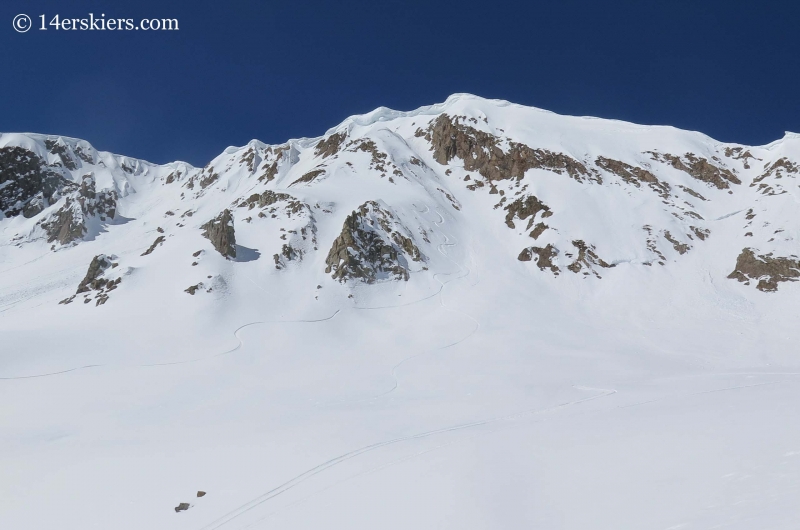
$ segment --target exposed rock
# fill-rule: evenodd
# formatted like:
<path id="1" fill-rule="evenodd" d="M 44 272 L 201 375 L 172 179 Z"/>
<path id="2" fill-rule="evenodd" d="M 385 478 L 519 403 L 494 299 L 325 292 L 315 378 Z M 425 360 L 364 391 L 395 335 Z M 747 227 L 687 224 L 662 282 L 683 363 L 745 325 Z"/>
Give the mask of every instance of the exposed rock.
<path id="1" fill-rule="evenodd" d="M 341 132 L 332 135 L 320 141 L 315 148 L 315 155 L 324 158 L 331 156 L 337 153 L 347 137 L 346 132 Z"/>
<path id="2" fill-rule="evenodd" d="M 686 153 L 682 158 L 671 154 L 664 154 L 652 151 L 648 151 L 652 159 L 658 161 L 669 164 L 676 169 L 684 172 L 696 179 L 712 185 L 719 189 L 727 189 L 731 186 L 728 183 L 741 184 L 741 182 L 730 170 L 711 164 L 707 159 L 698 157 L 692 153 Z"/>
<path id="3" fill-rule="evenodd" d="M 156 247 L 162 244 L 165 240 L 165 236 L 158 236 L 152 244 L 141 256 L 146 256 L 150 254 L 154 251 Z"/>
<path id="4" fill-rule="evenodd" d="M 201 282 L 197 284 L 192 286 L 191 286 L 184 290 L 184 292 L 189 293 L 187 294 L 193 295 L 199 290 L 204 288 L 204 284 Z"/>
<path id="5" fill-rule="evenodd" d="M 47 167 L 45 161 L 34 153 L 21 147 L 2 147 L 0 151 L 0 217 L 4 214 L 10 218 L 22 213 L 26 218 L 30 218 L 41 213 L 44 209 L 58 201 L 64 193 L 72 191 L 78 187 Z"/>
<path id="6" fill-rule="evenodd" d="M 77 165 L 75 161 L 71 156 L 71 154 L 67 146 L 61 140 L 45 139 L 45 145 L 50 153 L 58 155 L 64 167 L 70 170 L 77 170 Z"/>
<path id="7" fill-rule="evenodd" d="M 687 193 L 692 196 L 698 199 L 705 201 L 707 201 L 707 199 L 692 189 L 688 187 L 681 185 L 679 185 L 679 189 L 680 188 Z"/>
<path id="8" fill-rule="evenodd" d="M 251 145 L 247 150 L 241 157 L 239 161 L 241 163 L 246 164 L 248 169 L 252 174 L 260 162 L 260 158 L 257 154 L 254 148 Z"/>
<path id="9" fill-rule="evenodd" d="M 567 267 L 571 272 L 578 273 L 585 268 L 599 278 L 600 276 L 595 269 L 595 265 L 606 269 L 614 266 L 607 263 L 598 256 L 595 251 L 596 247 L 593 245 L 587 245 L 583 240 L 575 240 L 571 243 L 578 251 L 578 257 Z M 584 272 L 584 274 L 589 274 L 589 272 Z"/>
<path id="10" fill-rule="evenodd" d="M 85 150 L 79 145 L 75 147 L 74 152 L 75 155 L 84 162 L 88 164 L 94 164 L 95 160 L 93 150 Z"/>
<path id="11" fill-rule="evenodd" d="M 277 269 L 281 270 L 287 267 L 287 262 L 290 261 L 300 260 L 302 257 L 302 252 L 300 249 L 296 249 L 289 244 L 283 244 L 281 253 L 273 256 L 274 261 Z"/>
<path id="12" fill-rule="evenodd" d="M 450 202 L 454 209 L 458 210 L 459 212 L 461 209 L 461 204 L 448 192 L 441 188 L 437 188 Z"/>
<path id="13" fill-rule="evenodd" d="M 89 266 L 84 279 L 79 283 L 76 294 L 58 303 L 67 305 L 75 299 L 77 295 L 84 294 L 84 303 L 88 303 L 92 300 L 91 295 L 93 294 L 97 306 L 104 304 L 109 298 L 108 293 L 116 289 L 121 282 L 122 278 L 111 279 L 106 277 L 106 272 L 110 269 L 115 269 L 118 265 L 114 256 L 109 256 L 102 254 L 94 257 Z"/>
<path id="14" fill-rule="evenodd" d="M 326 273 L 332 273 L 332 277 L 340 281 L 357 280 L 372 283 L 382 280 L 408 280 L 409 274 L 408 261 L 424 261 L 424 257 L 414 242 L 410 232 L 400 224 L 394 215 L 378 202 L 369 201 L 353 212 L 346 218 L 341 233 L 333 243 L 326 259 Z"/>
<path id="15" fill-rule="evenodd" d="M 783 188 L 779 184 L 773 181 L 782 179 L 785 177 L 791 177 L 800 173 L 800 166 L 787 158 L 783 157 L 775 162 L 770 166 L 765 168 L 764 173 L 754 179 L 750 187 L 758 185 L 760 192 L 767 195 L 777 195 L 784 192 Z M 762 181 L 769 178 L 772 178 L 773 185 L 777 187 L 777 190 L 767 183 Z"/>
<path id="16" fill-rule="evenodd" d="M 385 153 L 380 151 L 375 143 L 371 140 L 363 140 L 352 150 L 370 153 L 371 157 L 370 168 L 382 172 L 384 175 L 387 170 L 386 167 L 387 162 L 392 167 L 394 167 L 392 163 L 388 161 L 388 155 Z M 399 175 L 403 175 L 401 171 Z"/>
<path id="17" fill-rule="evenodd" d="M 674 249 L 682 255 L 692 248 L 688 245 L 680 242 L 672 236 L 669 231 L 664 231 L 664 238 L 672 244 Z"/>
<path id="18" fill-rule="evenodd" d="M 543 232 L 549 228 L 547 225 L 542 222 L 539 222 L 530 233 L 529 236 L 536 240 Z"/>
<path id="19" fill-rule="evenodd" d="M 749 159 L 760 160 L 755 157 L 751 154 L 749 150 L 746 150 L 742 147 L 734 147 L 736 148 L 727 147 L 724 151 L 725 156 L 737 160 L 742 160 L 745 169 L 750 169 Z"/>
<path id="20" fill-rule="evenodd" d="M 507 212 L 505 221 L 508 226 L 513 229 L 515 228 L 514 219 L 515 217 L 521 220 L 529 219 L 526 230 L 531 228 L 535 220 L 535 216 L 540 212 L 550 213 L 550 208 L 533 195 L 517 199 L 510 203 L 504 208 Z"/>
<path id="21" fill-rule="evenodd" d="M 658 248 L 656 240 L 653 236 L 653 231 L 651 226 L 646 225 L 642 228 L 647 234 L 646 244 L 649 251 L 658 256 L 660 265 L 665 265 L 666 258 L 662 252 Z M 651 265 L 651 263 L 644 263 L 647 265 Z"/>
<path id="22" fill-rule="evenodd" d="M 208 169 L 208 174 L 201 173 L 199 184 L 202 190 L 206 188 L 215 182 L 219 179 L 219 173 L 214 172 L 213 168 L 204 168 L 203 173 Z"/>
<path id="23" fill-rule="evenodd" d="M 710 234 L 710 230 L 693 226 L 689 227 L 697 237 L 701 240 L 705 240 Z"/>
<path id="24" fill-rule="evenodd" d="M 766 292 L 772 292 L 777 291 L 779 282 L 796 281 L 800 278 L 800 260 L 796 256 L 788 257 L 773 257 L 772 253 L 757 256 L 752 248 L 744 248 L 738 257 L 734 271 L 727 277 L 749 284 L 749 280 L 758 280 L 757 289 Z"/>
<path id="25" fill-rule="evenodd" d="M 274 148 L 275 158 L 269 165 L 265 161 L 264 172 L 258 179 L 259 181 L 270 182 L 275 178 L 279 170 L 279 166 L 285 155 L 291 148 L 287 145 L 279 147 L 273 148 L 272 147 L 267 149 L 267 153 L 272 153 Z"/>
<path id="26" fill-rule="evenodd" d="M 603 157 L 598 157 L 594 164 L 605 170 L 618 176 L 628 183 L 640 188 L 640 183 L 645 183 L 655 191 L 663 198 L 669 197 L 670 191 L 670 186 L 666 183 L 661 181 L 649 171 L 639 167 L 632 166 L 624 162 Z"/>
<path id="27" fill-rule="evenodd" d="M 97 218 L 102 222 L 114 219 L 116 215 L 117 199 L 117 193 L 112 190 L 97 191 L 94 177 L 91 173 L 84 176 L 78 190 L 67 196 L 65 204 L 57 211 L 39 223 L 46 232 L 48 242 L 55 242 L 64 245 L 80 240 L 87 234 L 88 228 L 87 224 L 90 218 Z"/>
<path id="28" fill-rule="evenodd" d="M 94 257 L 90 264 L 86 275 L 79 285 L 76 293 L 88 292 L 90 290 L 96 290 L 104 284 L 102 276 L 104 272 L 115 264 L 107 255 L 99 255 Z"/>
<path id="29" fill-rule="evenodd" d="M 199 498 L 205 496 L 206 494 L 206 492 L 204 491 L 198 491 L 197 493 L 197 497 Z"/>
<path id="30" fill-rule="evenodd" d="M 178 506 L 174 508 L 176 513 L 187 510 L 190 508 L 190 504 L 182 502 Z"/>
<path id="31" fill-rule="evenodd" d="M 536 168 L 551 171 L 559 174 L 564 173 L 579 181 L 590 179 L 600 181 L 599 177 L 593 174 L 580 162 L 562 153 L 556 153 L 542 149 L 534 149 L 524 144 L 508 141 L 508 152 L 502 151 L 500 138 L 467 125 L 459 123 L 459 117 L 453 118 L 443 113 L 430 124 L 427 131 L 418 130 L 416 136 L 423 136 L 430 142 L 435 160 L 439 163 L 445 165 L 455 158 L 463 159 L 464 169 L 468 171 L 476 171 L 490 181 L 509 179 L 520 180 L 527 170 Z"/>
<path id="32" fill-rule="evenodd" d="M 182 175 L 180 171 L 172 171 L 165 179 L 165 184 L 170 184 L 176 181 L 180 180 L 180 179 Z"/>
<path id="33" fill-rule="evenodd" d="M 299 183 L 309 183 L 316 179 L 319 176 L 325 174 L 325 169 L 319 169 L 317 170 L 313 170 L 306 173 L 302 176 L 290 184 L 289 187 L 293 186 Z"/>
<path id="34" fill-rule="evenodd" d="M 299 212 L 304 208 L 305 204 L 294 197 L 284 193 L 277 193 L 270 190 L 267 190 L 260 194 L 253 194 L 239 203 L 239 207 L 247 207 L 250 211 L 254 208 L 266 208 L 280 202 L 286 202 L 287 213 L 291 214 L 295 214 Z"/>
<path id="35" fill-rule="evenodd" d="M 531 255 L 537 255 L 536 263 L 540 270 L 548 269 L 556 275 L 559 275 L 560 270 L 554 262 L 553 260 L 558 256 L 559 252 L 557 248 L 551 244 L 549 244 L 543 248 L 539 247 L 531 247 L 528 249 Z M 519 260 L 523 261 L 525 256 L 521 253 Z"/>
<path id="36" fill-rule="evenodd" d="M 230 211 L 226 209 L 216 217 L 200 227 L 204 230 L 203 236 L 210 240 L 215 249 L 226 258 L 231 259 L 236 257 L 236 243 L 234 225 L 234 221 Z"/>

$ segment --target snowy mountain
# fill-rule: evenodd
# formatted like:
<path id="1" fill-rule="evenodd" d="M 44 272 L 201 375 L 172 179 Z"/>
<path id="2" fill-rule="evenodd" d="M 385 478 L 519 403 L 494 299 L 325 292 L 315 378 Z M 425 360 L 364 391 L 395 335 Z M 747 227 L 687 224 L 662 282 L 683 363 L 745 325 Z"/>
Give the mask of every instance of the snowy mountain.
<path id="1" fill-rule="evenodd" d="M 800 135 L 791 133 L 767 146 L 726 145 L 697 132 L 559 114 L 459 93 L 440 104 L 405 113 L 383 108 L 348 119 L 321 137 L 230 147 L 201 169 L 179 161 L 163 166 L 96 150 L 85 140 L 35 134 L 0 134 L 0 305 L 3 477 L 0 520 L 15 528 L 311 528 L 327 527 L 445 528 L 702 528 L 724 523 L 733 528 L 791 528 L 800 518 L 796 502 L 800 464 L 796 415 L 797 354 L 800 264 Z M 199 488 L 209 493 L 172 512 Z"/>

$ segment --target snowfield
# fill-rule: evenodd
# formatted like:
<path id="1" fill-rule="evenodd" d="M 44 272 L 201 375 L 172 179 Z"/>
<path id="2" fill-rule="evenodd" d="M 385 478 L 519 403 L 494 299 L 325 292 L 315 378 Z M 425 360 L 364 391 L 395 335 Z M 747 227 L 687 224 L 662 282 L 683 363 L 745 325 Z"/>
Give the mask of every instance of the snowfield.
<path id="1" fill-rule="evenodd" d="M 158 165 L 100 151 L 83 140 L 33 134 L 0 134 L 0 524 L 0 528 L 154 530 L 510 528 L 581 530 L 797 529 L 800 524 L 800 246 L 800 135 L 791 133 L 767 146 L 727 145 L 696 132 L 563 115 L 458 93 L 444 103 L 406 113 L 382 108 L 347 120 L 321 137 L 229 148 L 202 169 L 180 162 Z"/>

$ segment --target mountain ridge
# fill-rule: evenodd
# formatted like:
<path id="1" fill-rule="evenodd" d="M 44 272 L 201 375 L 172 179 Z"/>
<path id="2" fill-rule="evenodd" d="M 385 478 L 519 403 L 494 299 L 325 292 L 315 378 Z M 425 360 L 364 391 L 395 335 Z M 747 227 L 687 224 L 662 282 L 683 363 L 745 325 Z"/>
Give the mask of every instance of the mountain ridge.
<path id="1" fill-rule="evenodd" d="M 352 297 L 357 284 L 381 282 L 383 271 L 394 270 L 390 277 L 430 289 L 442 263 L 435 239 L 469 239 L 477 223 L 489 223 L 507 261 L 502 269 L 522 266 L 558 277 L 566 274 L 601 279 L 619 266 L 670 266 L 722 236 L 726 241 L 726 277 L 771 293 L 798 278 L 796 240 L 800 220 L 786 209 L 800 199 L 796 180 L 800 166 L 800 135 L 787 134 L 784 138 L 758 148 L 719 142 L 703 134 L 667 126 L 643 126 L 620 121 L 564 116 L 544 110 L 456 93 L 443 102 L 403 113 L 382 107 L 364 115 L 351 116 L 320 137 L 296 139 L 271 146 L 255 139 L 240 147 L 230 146 L 201 169 L 182 162 L 159 164 L 96 150 L 84 140 L 44 135 L 1 134 L 0 195 L 0 241 L 4 247 L 3 262 L 14 262 L 13 254 L 49 250 L 53 256 L 91 244 L 100 248 L 83 258 L 87 267 L 96 256 L 132 254 L 131 263 L 164 252 L 161 248 L 191 244 L 189 267 L 198 267 L 211 250 L 230 263 L 256 263 L 260 271 L 269 261 L 274 273 L 300 267 L 315 286 L 325 277 L 345 286 L 338 296 Z M 214 293 L 213 283 L 226 290 L 236 274 L 218 262 L 204 270 L 206 279 L 188 269 L 198 279 L 177 291 Z M 713 225 L 740 217 L 741 229 L 719 232 Z M 435 224 L 420 211 L 435 212 L 449 222 Z M 139 241 L 134 252 L 116 233 Z M 145 264 L 118 268 L 140 275 Z M 423 268 L 412 268 L 416 256 L 427 256 Z M 225 214 L 224 229 L 208 229 Z M 102 291 L 96 302 L 106 304 L 108 292 Z M 357 211 L 374 212 L 356 221 Z M 94 301 L 90 289 L 83 301 Z"/>
<path id="2" fill-rule="evenodd" d="M 130 529 L 389 527 L 495 527 L 628 528 L 731 525 L 783 527 L 797 520 L 795 423 L 800 264 L 800 136 L 757 147 L 728 144 L 678 129 L 572 117 L 457 96 L 427 113 L 400 116 L 382 109 L 361 120 L 350 120 L 322 137 L 230 147 L 201 168 L 182 163 L 160 165 L 95 150 L 85 141 L 45 136 L 0 135 L 0 383 L 5 393 L 0 458 L 9 478 L 1 512 L 15 527 L 47 528 L 60 525 Z"/>

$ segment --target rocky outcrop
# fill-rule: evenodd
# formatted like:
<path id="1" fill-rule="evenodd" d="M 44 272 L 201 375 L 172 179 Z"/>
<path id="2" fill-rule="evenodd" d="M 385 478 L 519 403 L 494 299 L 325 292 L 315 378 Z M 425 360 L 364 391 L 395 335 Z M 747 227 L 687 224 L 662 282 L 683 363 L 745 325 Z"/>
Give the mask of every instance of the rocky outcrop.
<path id="1" fill-rule="evenodd" d="M 183 291 L 193 296 L 197 291 L 202 289 L 205 287 L 203 282 L 191 286 Z"/>
<path id="2" fill-rule="evenodd" d="M 508 151 L 501 149 L 501 139 L 488 133 L 478 130 L 459 121 L 461 117 L 453 118 L 444 113 L 431 123 L 427 131 L 417 130 L 417 136 L 423 136 L 430 142 L 434 157 L 438 163 L 445 165 L 455 158 L 462 159 L 466 171 L 476 171 L 490 181 L 510 179 L 520 180 L 528 169 L 543 169 L 560 174 L 565 173 L 578 181 L 591 180 L 600 180 L 598 176 L 589 171 L 584 164 L 567 155 L 542 149 L 535 149 L 521 143 L 508 141 Z"/>
<path id="3" fill-rule="evenodd" d="M 681 157 L 673 155 L 649 151 L 645 154 L 649 154 L 653 160 L 669 164 L 674 168 L 684 172 L 693 178 L 714 186 L 719 189 L 729 189 L 730 183 L 737 184 L 741 184 L 740 179 L 733 174 L 730 170 L 711 164 L 707 159 L 698 157 L 692 153 L 687 153 Z"/>
<path id="4" fill-rule="evenodd" d="M 537 214 L 542 211 L 542 218 L 550 217 L 552 214 L 549 207 L 539 200 L 537 197 L 532 195 L 520 198 L 508 204 L 504 208 L 507 212 L 505 221 L 509 228 L 515 229 L 514 218 L 522 220 L 528 219 L 527 230 L 532 227 Z"/>
<path id="5" fill-rule="evenodd" d="M 584 275 L 593 274 L 598 278 L 601 278 L 596 269 L 597 267 L 604 268 L 610 268 L 614 266 L 607 263 L 598 256 L 594 245 L 590 245 L 581 240 L 575 240 L 571 242 L 578 252 L 577 256 L 571 264 L 567 266 L 567 269 L 576 274 L 582 271 Z M 572 257 L 571 253 L 565 253 L 566 256 Z"/>
<path id="6" fill-rule="evenodd" d="M 567 266 L 568 270 L 576 274 L 581 272 L 585 275 L 593 274 L 596 278 L 601 278 L 595 268 L 609 268 L 613 267 L 597 256 L 595 245 L 589 245 L 580 239 L 572 242 L 578 253 L 576 257 L 572 252 L 564 252 L 564 256 L 575 259 Z M 544 247 L 528 247 L 522 250 L 518 257 L 519 261 L 527 262 L 534 260 L 541 271 L 548 270 L 558 277 L 560 270 L 556 262 L 560 252 L 553 244 L 549 244 Z"/>
<path id="7" fill-rule="evenodd" d="M 285 212 L 291 216 L 308 210 L 307 205 L 303 202 L 288 194 L 275 192 L 267 190 L 260 194 L 253 194 L 246 198 L 241 200 L 238 204 L 239 207 L 247 207 L 249 211 L 255 208 L 265 209 L 269 208 L 269 213 L 274 213 L 276 209 L 275 205 L 281 204 L 285 206 Z M 258 216 L 266 217 L 262 212 Z"/>
<path id="8" fill-rule="evenodd" d="M 560 270 L 554 262 L 559 253 L 558 249 L 550 243 L 546 247 L 529 247 L 523 250 L 518 257 L 518 261 L 530 261 L 536 256 L 536 263 L 541 271 L 548 269 L 557 276 L 559 274 Z"/>
<path id="9" fill-rule="evenodd" d="M 735 160 L 742 160 L 744 169 L 750 169 L 749 160 L 761 160 L 753 156 L 750 151 L 742 147 L 727 147 L 724 151 L 725 156 L 731 158 Z"/>
<path id="10" fill-rule="evenodd" d="M 668 231 L 664 231 L 663 235 L 666 240 L 671 243 L 673 247 L 678 253 L 682 255 L 689 251 L 692 248 L 688 244 L 682 243 L 672 236 L 672 234 Z"/>
<path id="11" fill-rule="evenodd" d="M 302 183 L 310 183 L 314 181 L 318 177 L 326 172 L 324 169 L 316 169 L 318 170 L 313 170 L 306 173 L 297 179 L 288 186 L 290 187 Z"/>
<path id="12" fill-rule="evenodd" d="M 159 246 L 164 243 L 165 239 L 165 236 L 161 235 L 163 236 L 158 236 L 148 249 L 140 256 L 145 256 L 149 255 Z"/>
<path id="13" fill-rule="evenodd" d="M 226 209 L 213 219 L 201 226 L 204 231 L 203 236 L 210 240 L 215 249 L 223 256 L 228 259 L 234 259 L 236 256 L 236 244 L 234 222 L 230 210 Z"/>
<path id="14" fill-rule="evenodd" d="M 758 280 L 756 288 L 765 292 L 772 292 L 777 291 L 779 282 L 798 281 L 800 277 L 800 260 L 796 256 L 788 257 L 773 257 L 772 253 L 764 255 L 757 255 L 752 248 L 744 248 L 738 257 L 734 271 L 729 274 L 728 278 L 737 280 L 749 285 L 751 280 Z"/>
<path id="15" fill-rule="evenodd" d="M 595 161 L 595 165 L 609 172 L 618 176 L 624 181 L 639 188 L 642 183 L 647 185 L 663 198 L 669 198 L 670 186 L 666 183 L 662 182 L 654 175 L 650 172 L 642 168 L 633 166 L 621 161 L 602 157 L 598 157 Z"/>
<path id="16" fill-rule="evenodd" d="M 72 154 L 66 144 L 61 139 L 45 139 L 45 145 L 49 152 L 58 156 L 63 166 L 69 170 L 73 171 L 78 168 L 76 161 L 72 158 Z"/>
<path id="17" fill-rule="evenodd" d="M 94 177 L 91 173 L 84 176 L 78 189 L 66 197 L 66 203 L 54 213 L 39 223 L 46 233 L 48 242 L 66 245 L 82 239 L 86 236 L 90 219 L 96 218 L 100 223 L 115 219 L 117 204 L 117 193 L 112 190 L 97 191 Z"/>
<path id="18" fill-rule="evenodd" d="M 764 172 L 753 180 L 751 187 L 758 185 L 758 191 L 765 195 L 777 195 L 785 192 L 784 186 L 779 183 L 780 179 L 795 177 L 800 173 L 800 165 L 793 162 L 787 158 L 784 157 L 777 160 L 771 165 L 766 166 Z"/>
<path id="19" fill-rule="evenodd" d="M 341 132 L 332 135 L 320 141 L 315 148 L 315 155 L 325 158 L 335 155 L 340 149 L 346 138 L 346 132 Z"/>
<path id="20" fill-rule="evenodd" d="M 75 295 L 61 301 L 60 304 L 71 304 L 78 295 L 83 295 L 84 299 L 84 303 L 90 303 L 94 298 L 96 306 L 103 305 L 109 298 L 109 292 L 115 290 L 121 282 L 122 278 L 111 279 L 107 277 L 106 273 L 110 270 L 118 267 L 115 256 L 109 256 L 102 254 L 94 257 L 90 264 L 84 279 L 80 282 L 76 291 Z"/>
<path id="21" fill-rule="evenodd" d="M 529 234 L 529 236 L 535 240 L 543 234 L 545 230 L 546 230 L 550 227 L 543 222 L 539 222 Z"/>
<path id="22" fill-rule="evenodd" d="M 290 153 L 291 149 L 289 145 L 277 146 L 267 148 L 265 152 L 265 156 L 275 155 L 271 162 L 266 160 L 265 160 L 262 167 L 263 171 L 262 175 L 258 178 L 259 181 L 268 183 L 275 179 L 280 169 L 280 166 L 285 159 L 291 159 Z"/>
<path id="23" fill-rule="evenodd" d="M 295 261 L 299 261 L 302 257 L 303 253 L 301 249 L 296 249 L 290 244 L 282 244 L 281 254 L 274 254 L 273 258 L 275 263 L 276 269 L 280 270 L 284 269 L 288 266 L 288 262 Z"/>
<path id="24" fill-rule="evenodd" d="M 8 217 L 13 217 L 21 214 L 28 218 L 36 216 L 46 208 L 59 200 L 63 194 L 75 189 L 75 185 L 71 183 L 58 173 L 47 167 L 45 160 L 31 151 L 21 147 L 2 147 L 0 151 L 0 213 Z"/>
<path id="25" fill-rule="evenodd" d="M 409 232 L 386 206 L 374 201 L 369 201 L 353 212 L 346 218 L 341 233 L 333 243 L 326 259 L 326 273 L 331 273 L 333 278 L 340 281 L 355 280 L 370 283 L 385 280 L 409 280 L 409 261 L 425 261 L 424 257 L 415 243 Z"/>

